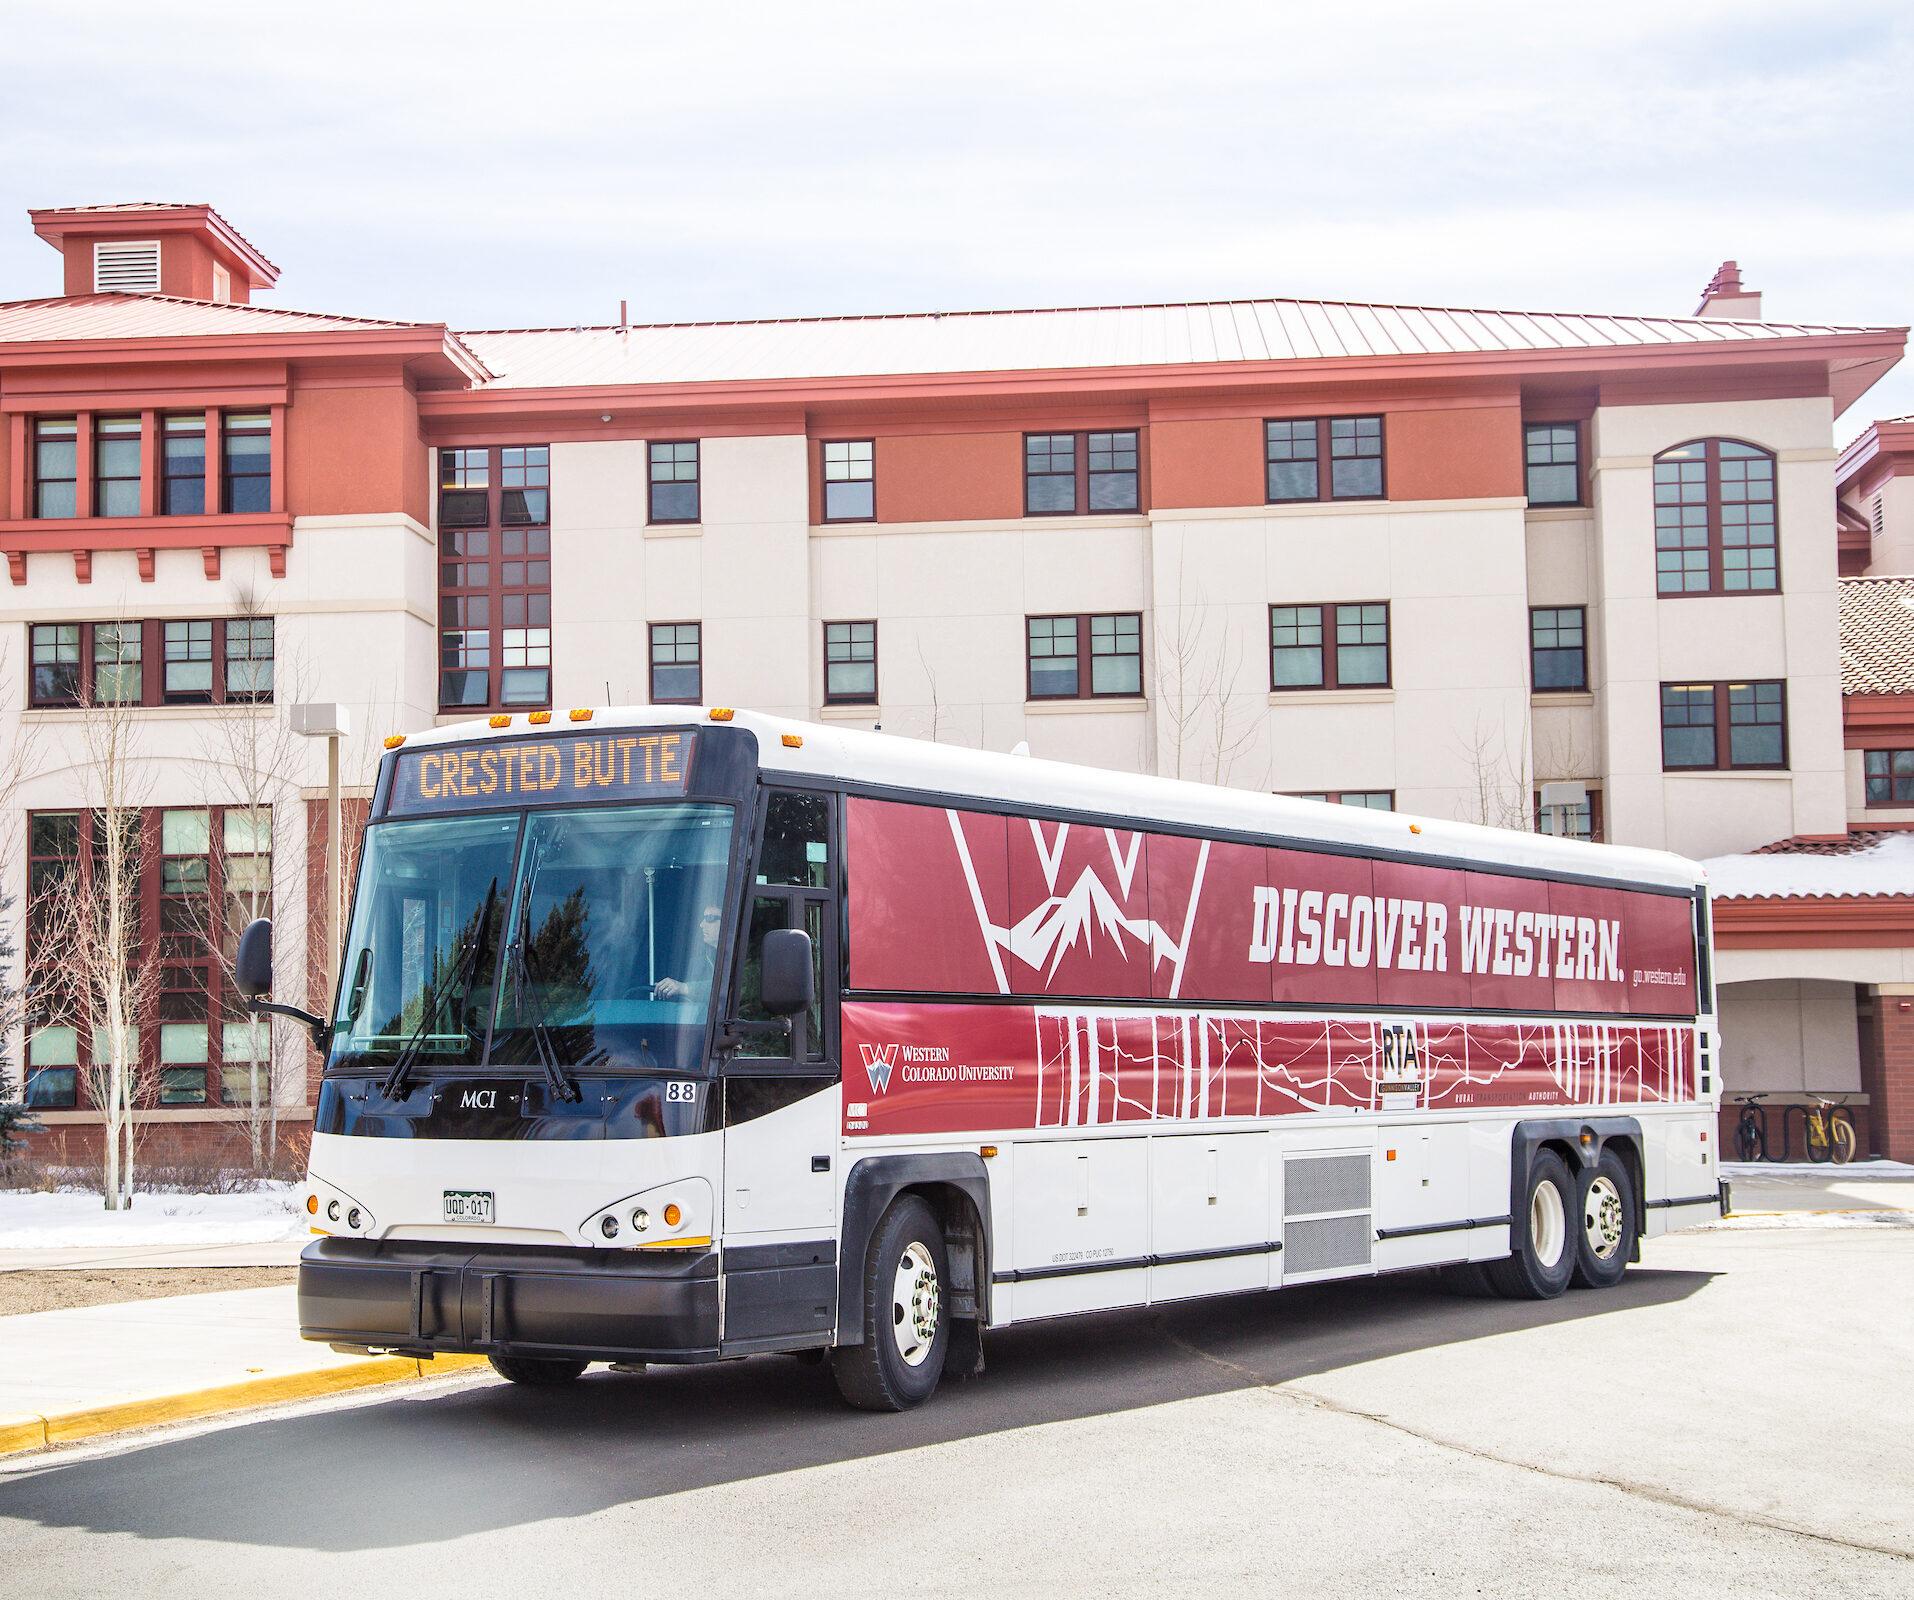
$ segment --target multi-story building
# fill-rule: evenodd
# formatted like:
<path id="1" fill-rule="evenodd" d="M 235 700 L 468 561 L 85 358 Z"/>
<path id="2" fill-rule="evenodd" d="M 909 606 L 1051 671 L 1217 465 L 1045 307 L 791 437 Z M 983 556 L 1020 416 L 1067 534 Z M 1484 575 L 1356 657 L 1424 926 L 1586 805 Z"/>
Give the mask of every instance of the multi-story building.
<path id="1" fill-rule="evenodd" d="M 317 880 L 324 751 L 285 734 L 291 700 L 347 706 L 346 785 L 363 793 L 382 735 L 456 718 L 609 703 L 722 701 L 940 740 L 1723 857 L 1781 840 L 1844 837 L 1856 808 L 1842 712 L 1839 575 L 1853 539 L 1837 515 L 1835 421 L 1902 352 L 1905 330 L 1770 323 L 1726 266 L 1692 318 L 1276 301 L 480 332 L 261 308 L 277 270 L 209 207 L 115 206 L 33 212 L 34 228 L 64 256 L 64 293 L 0 306 L 0 547 L 8 555 L 6 731 L 33 752 L 10 808 L 24 827 L 4 880 L 14 897 L 87 855 L 100 777 L 84 736 L 108 701 L 134 738 L 155 936 L 187 921 L 186 902 L 269 883 L 282 926 L 301 927 Z M 249 1050 L 212 953 L 191 973 L 181 944 L 141 1042 L 159 1101 L 146 1116 L 175 1134 L 247 1119 Z M 54 1136 L 84 1143 L 86 1026 L 42 1024 L 25 1049 Z M 1744 1007 L 1733 949 L 1722 957 L 1731 1083 L 1740 1014 L 1771 1018 L 1779 974 L 1757 961 Z M 310 1097 L 304 1058 L 278 1090 L 293 1125 Z M 1838 1030 L 1835 1010 L 1797 1000 L 1797 1035 Z M 1853 983 L 1849 978 L 1845 1075 L 1858 1073 Z M 323 963 L 282 938 L 288 980 Z M 1914 1094 L 1914 1040 L 1893 1081 Z"/>

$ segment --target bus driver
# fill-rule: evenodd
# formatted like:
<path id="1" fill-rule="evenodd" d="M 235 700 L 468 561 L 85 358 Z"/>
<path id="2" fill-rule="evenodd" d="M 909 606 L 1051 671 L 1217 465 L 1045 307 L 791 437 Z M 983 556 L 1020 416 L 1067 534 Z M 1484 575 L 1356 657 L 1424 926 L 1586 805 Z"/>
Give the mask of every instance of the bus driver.
<path id="1" fill-rule="evenodd" d="M 653 999 L 685 999 L 702 1002 L 709 994 L 714 977 L 722 910 L 715 902 L 704 905 L 699 921 L 700 944 L 691 954 L 685 976 L 681 979 L 668 976 L 660 978 L 652 986 Z"/>

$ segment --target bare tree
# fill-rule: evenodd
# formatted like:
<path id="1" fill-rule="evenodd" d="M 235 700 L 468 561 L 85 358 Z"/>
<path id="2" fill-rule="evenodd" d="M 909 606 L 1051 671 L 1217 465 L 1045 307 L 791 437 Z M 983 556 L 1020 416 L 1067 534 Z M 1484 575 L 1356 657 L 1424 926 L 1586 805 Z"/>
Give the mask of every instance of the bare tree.
<path id="1" fill-rule="evenodd" d="M 303 761 L 302 739 L 291 730 L 284 707 L 305 697 L 305 667 L 273 650 L 266 658 L 242 663 L 254 676 L 227 686 L 227 704 L 210 709 L 199 734 L 202 796 L 209 818 L 208 891 L 189 900 L 195 935 L 221 973 L 220 992 L 232 996 L 238 931 L 290 901 L 302 864 L 299 852 L 279 845 L 300 832 L 284 825 L 299 803 L 298 777 Z M 250 1163 L 256 1175 L 269 1172 L 277 1160 L 281 1101 L 285 1087 L 298 1081 L 305 1065 L 306 1038 L 297 1028 L 275 1027 L 265 1014 L 247 1013 L 218 1020 L 226 1072 L 222 1095 L 233 1098 L 233 1066 L 242 1064 L 246 1073 L 245 1111 Z M 233 614 L 251 626 L 270 623 L 269 613 L 253 592 L 236 591 Z M 244 1041 L 244 1062 L 235 1063 L 223 1049 L 228 1037 Z"/>
<path id="2" fill-rule="evenodd" d="M 159 939 L 142 935 L 140 912 L 141 864 L 147 845 L 144 826 L 145 772 L 138 747 L 138 725 L 128 701 L 83 695 L 79 728 L 90 835 L 76 839 L 75 856 L 28 912 L 34 923 L 35 970 L 30 976 L 34 1011 L 92 1037 L 79 1069 L 91 1102 L 102 1114 L 102 1176 L 106 1209 L 117 1210 L 132 1204 L 139 1122 L 135 1111 L 150 1101 L 153 1086 L 140 1066 L 139 1027 L 150 1012 L 160 976 Z"/>
<path id="3" fill-rule="evenodd" d="M 1230 784 L 1237 766 L 1258 739 L 1261 723 L 1256 714 L 1243 715 L 1236 692 L 1242 665 L 1242 649 L 1214 604 L 1185 602 L 1181 582 L 1175 605 L 1159 609 L 1156 619 L 1153 656 L 1158 714 L 1162 720 L 1159 770 L 1163 775 L 1221 784 Z"/>
<path id="4" fill-rule="evenodd" d="M 1534 822 L 1530 796 L 1531 769 L 1528 726 L 1525 719 L 1518 736 L 1511 741 L 1506 727 L 1490 727 L 1478 716 L 1466 735 L 1459 735 L 1457 742 L 1472 785 L 1467 804 L 1470 812 L 1461 819 L 1506 829 L 1533 831 Z"/>
<path id="5" fill-rule="evenodd" d="M 0 1169 L 7 1163 L 10 1130 L 13 1135 L 38 1129 L 25 1116 L 25 1062 L 13 1063 L 10 1058 L 15 1043 L 22 1040 L 27 1013 L 25 984 L 18 979 L 15 964 L 19 954 L 15 896 L 0 886 Z M 0 702 L 0 719 L 16 723 L 13 739 L 0 752 L 0 864 L 20 860 L 23 820 L 19 802 L 22 779 L 37 768 L 37 730 L 17 723 L 21 705 Z M 0 692 L 10 691 L 15 684 L 7 641 L 0 642 Z"/>
<path id="6" fill-rule="evenodd" d="M 914 633 L 915 648 L 927 683 L 930 711 L 928 736 L 931 742 L 940 742 L 941 732 L 941 702 L 937 675 L 928 658 L 923 645 L 921 625 Z"/>

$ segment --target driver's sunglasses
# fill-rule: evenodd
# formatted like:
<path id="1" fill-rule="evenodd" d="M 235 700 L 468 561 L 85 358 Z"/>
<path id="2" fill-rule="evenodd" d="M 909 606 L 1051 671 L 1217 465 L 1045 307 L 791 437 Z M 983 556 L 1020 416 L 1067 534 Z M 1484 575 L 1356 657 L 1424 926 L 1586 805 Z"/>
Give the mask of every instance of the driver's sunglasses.
<path id="1" fill-rule="evenodd" d="M 721 913 L 717 911 L 707 911 L 701 914 L 701 922 L 717 922 L 721 920 Z"/>

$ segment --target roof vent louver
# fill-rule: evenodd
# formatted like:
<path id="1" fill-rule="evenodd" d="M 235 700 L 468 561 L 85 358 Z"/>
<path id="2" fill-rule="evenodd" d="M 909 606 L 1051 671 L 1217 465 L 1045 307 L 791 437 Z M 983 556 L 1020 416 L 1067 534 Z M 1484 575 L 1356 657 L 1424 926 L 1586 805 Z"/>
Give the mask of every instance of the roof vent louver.
<path id="1" fill-rule="evenodd" d="M 160 242 L 153 241 L 99 241 L 94 244 L 94 293 L 158 293 L 160 289 Z"/>

